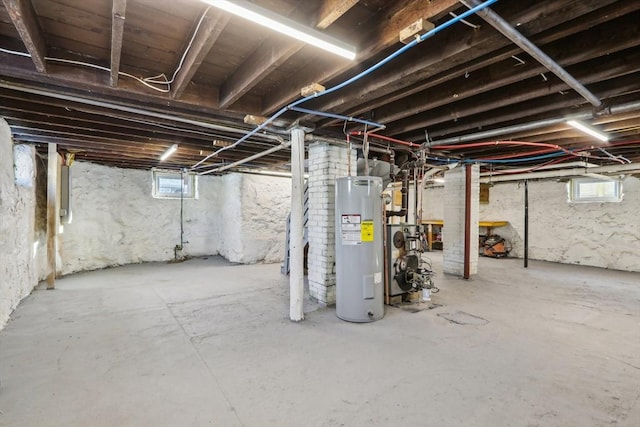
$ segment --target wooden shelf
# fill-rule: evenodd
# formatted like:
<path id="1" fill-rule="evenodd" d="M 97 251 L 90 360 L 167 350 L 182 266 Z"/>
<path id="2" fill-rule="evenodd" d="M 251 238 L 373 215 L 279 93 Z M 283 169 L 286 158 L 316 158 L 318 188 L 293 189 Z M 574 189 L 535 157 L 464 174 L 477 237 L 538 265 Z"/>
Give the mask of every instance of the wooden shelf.
<path id="1" fill-rule="evenodd" d="M 442 242 L 434 239 L 434 226 L 441 228 L 444 224 L 444 220 L 438 219 L 429 219 L 421 221 L 423 225 L 427 225 L 427 242 L 429 250 L 430 251 L 434 249 L 434 247 L 437 249 L 442 249 Z M 492 229 L 495 227 L 500 227 L 508 225 L 508 221 L 479 221 L 478 224 L 479 227 L 485 227 L 487 230 L 487 236 L 492 234 Z M 438 248 L 435 246 L 440 246 Z"/>

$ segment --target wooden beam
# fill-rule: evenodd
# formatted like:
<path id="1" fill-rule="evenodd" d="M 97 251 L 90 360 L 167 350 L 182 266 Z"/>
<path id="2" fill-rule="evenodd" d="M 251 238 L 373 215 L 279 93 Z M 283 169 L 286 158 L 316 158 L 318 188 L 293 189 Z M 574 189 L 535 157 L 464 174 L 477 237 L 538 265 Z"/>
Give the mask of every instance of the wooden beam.
<path id="1" fill-rule="evenodd" d="M 348 112 L 359 105 L 364 105 L 375 99 L 395 93 L 427 79 L 431 78 L 457 64 L 467 62 L 484 55 L 492 55 L 498 50 L 507 46 L 511 46 L 511 42 L 489 26 L 483 26 L 478 29 L 471 29 L 459 23 L 459 30 L 440 34 L 437 39 L 423 42 L 424 46 L 415 49 L 422 50 L 423 54 L 414 58 L 412 62 L 398 64 L 398 67 L 387 67 L 369 78 L 366 82 L 356 84 L 341 92 L 340 97 L 332 97 L 328 99 L 321 99 L 307 108 L 337 113 Z M 524 9 L 519 4 L 505 3 L 506 9 L 502 11 L 502 15 L 511 22 L 520 22 L 529 36 L 534 35 L 560 24 L 566 22 L 566 11 L 569 6 L 573 7 L 572 12 L 576 16 L 591 12 L 614 0 L 568 0 L 564 2 L 545 3 L 545 9 L 541 12 L 541 6 L 536 4 Z M 398 74 L 398 68 L 403 71 Z"/>
<path id="2" fill-rule="evenodd" d="M 506 97 L 495 91 L 476 98 L 472 98 L 458 104 L 432 110 L 424 117 L 414 117 L 399 121 L 388 127 L 387 131 L 391 134 L 399 134 L 417 130 L 428 129 L 432 126 L 448 122 L 453 119 L 457 120 L 487 111 L 493 111 L 508 106 L 514 106 L 562 91 L 570 90 L 564 82 L 556 81 L 549 85 L 541 79 L 537 85 L 530 82 L 525 82 L 509 86 L 507 90 L 510 96 Z M 589 85 L 619 77 L 630 71 L 619 68 L 615 68 L 606 67 L 602 70 L 594 70 L 587 76 L 582 78 L 583 83 Z M 626 84 L 622 80 L 620 84 Z"/>
<path id="3" fill-rule="evenodd" d="M 57 186 L 58 164 L 57 145 L 54 143 L 48 143 L 48 161 L 47 184 L 47 263 L 48 267 L 47 278 L 47 289 L 55 289 L 56 267 L 56 254 L 57 250 L 56 246 L 57 228 Z"/>
<path id="4" fill-rule="evenodd" d="M 550 83 L 543 79 L 541 73 L 550 73 L 535 60 L 521 66 L 513 67 L 513 60 L 509 58 L 471 74 L 467 78 L 458 80 L 452 89 L 450 83 L 445 83 L 429 90 L 401 99 L 387 107 L 376 110 L 375 115 L 377 120 L 388 125 L 388 129 L 395 126 L 389 123 L 404 119 L 415 122 L 415 115 L 430 110 L 429 116 L 433 117 L 435 108 L 447 105 L 451 108 L 461 104 L 464 99 L 474 100 L 477 105 L 487 109 L 490 103 L 499 98 L 508 103 L 516 103 L 520 94 L 528 99 L 569 88 L 562 81 L 549 77 Z M 630 53 L 618 54 L 618 52 L 640 46 L 640 28 L 634 25 L 624 26 L 613 23 L 600 31 L 594 30 L 588 35 L 580 35 L 571 40 L 564 40 L 544 49 L 564 68 L 570 67 L 572 73 L 587 84 L 610 78 L 633 71 L 640 60 L 640 51 Z M 607 61 L 601 61 L 602 52 L 607 52 Z M 506 88 L 507 97 L 504 91 L 496 92 L 501 88 Z M 471 98 L 483 94 L 483 99 Z M 585 50 L 584 46 L 593 46 Z"/>
<path id="5" fill-rule="evenodd" d="M 121 79 L 117 88 L 109 86 L 108 78 L 103 71 L 54 64 L 50 64 L 47 75 L 38 73 L 31 67 L 27 58 L 6 54 L 0 52 L 0 83 L 6 83 L 5 76 L 40 83 L 46 86 L 46 91 L 64 93 L 78 89 L 83 92 L 81 97 L 95 99 L 105 99 L 105 97 L 114 97 L 121 101 L 134 106 L 144 103 L 157 107 L 160 111 L 164 111 L 168 108 L 183 109 L 185 113 L 195 113 L 201 115 L 222 119 L 221 116 L 228 117 L 234 122 L 246 114 L 258 114 L 259 98 L 254 96 L 243 98 L 242 105 L 237 104 L 233 107 L 243 108 L 242 115 L 227 112 L 221 113 L 218 109 L 218 92 L 216 87 L 204 85 L 186 89 L 181 99 L 172 99 L 170 94 L 153 91 L 131 79 Z M 11 82 L 17 87 L 26 85 L 18 83 Z"/>
<path id="6" fill-rule="evenodd" d="M 226 108 L 238 100 L 266 77 L 275 69 L 305 47 L 304 43 L 273 37 L 269 37 L 261 45 L 227 80 L 220 88 L 220 108 Z M 319 29 L 325 29 L 355 5 L 360 0 L 325 0 L 321 6 L 314 25 Z"/>
<path id="7" fill-rule="evenodd" d="M 319 29 L 325 29 L 346 13 L 360 1 L 358 0 L 324 0 L 318 11 L 318 17 L 316 27 Z"/>
<path id="8" fill-rule="evenodd" d="M 207 9 L 199 27 L 194 27 L 195 37 L 191 45 L 187 44 L 188 51 L 172 85 L 171 96 L 175 99 L 181 97 L 184 91 L 211 48 L 215 43 L 228 23 L 230 15 L 221 11 Z"/>
<path id="9" fill-rule="evenodd" d="M 522 51 L 516 45 L 509 45 L 496 51 L 490 56 L 481 56 L 466 62 L 454 61 L 458 64 L 406 88 L 365 103 L 355 108 L 351 108 L 347 111 L 349 116 L 357 117 L 367 112 L 374 110 L 378 121 L 385 124 L 403 117 L 407 117 L 415 113 L 411 111 L 412 106 L 407 104 L 414 100 L 425 108 L 421 111 L 432 108 L 431 101 L 439 97 L 430 90 L 428 93 L 420 93 L 427 90 L 444 84 L 450 87 L 450 82 L 455 78 L 469 73 L 471 78 L 464 81 L 463 86 L 479 76 L 486 75 L 485 79 L 497 81 L 504 78 L 505 71 L 514 71 L 523 72 L 523 67 L 506 67 L 498 62 L 517 54 Z M 594 20 L 600 24 L 619 18 L 640 9 L 640 2 L 613 3 L 599 9 L 596 17 L 591 13 L 584 14 L 561 27 L 558 31 L 549 32 L 545 31 L 531 38 L 539 46 L 543 46 L 592 28 Z M 600 45 L 600 41 L 592 43 L 581 43 L 572 54 L 585 53 L 584 46 L 596 47 Z M 555 58 L 565 57 L 572 49 L 566 48 L 547 53 Z M 339 120 L 324 120 L 318 127 L 327 127 L 339 122 Z M 461 97 L 468 92 L 459 86 L 455 90 Z M 447 102 L 450 102 L 453 91 L 449 90 Z M 570 55 L 576 58 L 575 62 L 580 61 L 577 55 Z M 606 36 L 603 40 L 608 40 L 609 34 L 605 31 Z M 540 72 L 544 72 L 544 67 L 539 67 Z M 438 63 L 433 67 L 441 67 Z M 501 67 L 501 71 L 497 71 L 497 67 Z M 476 79 L 475 86 L 479 85 Z M 457 102 L 462 98 L 456 98 Z"/>
<path id="10" fill-rule="evenodd" d="M 431 138 L 439 139 L 479 129 L 487 130 L 502 127 L 517 121 L 526 123 L 549 118 L 554 118 L 593 111 L 584 105 L 585 101 L 574 92 L 556 93 L 519 104 L 482 112 L 470 116 L 435 124 L 429 128 L 429 134 Z M 603 98 L 616 98 L 611 100 L 612 104 L 622 104 L 629 101 L 628 96 L 637 101 L 638 81 L 640 75 L 636 73 L 617 78 L 613 85 L 609 82 L 602 82 L 589 86 Z M 394 130 L 390 133 L 408 141 L 424 141 L 425 136 L 422 128 L 412 133 L 401 134 Z M 626 96 L 620 94 L 631 94 Z"/>
<path id="11" fill-rule="evenodd" d="M 119 74 L 123 37 L 125 18 L 127 0 L 113 0 L 112 7 L 112 22 L 111 45 L 111 60 L 110 85 L 113 87 L 117 86 Z"/>
<path id="12" fill-rule="evenodd" d="M 431 1 L 417 0 L 396 1 L 375 21 L 379 23 L 369 30 L 363 38 L 363 48 L 356 54 L 359 62 L 365 61 L 385 49 L 399 42 L 399 31 L 420 18 L 429 19 L 459 7 L 458 0 L 435 0 Z M 323 83 L 349 70 L 355 65 L 351 62 L 341 61 L 329 69 L 322 69 L 310 77 L 308 73 L 292 78 L 288 84 L 266 96 L 263 101 L 263 115 L 268 115 L 299 97 L 299 89 L 313 82 Z"/>
<path id="13" fill-rule="evenodd" d="M 32 60 L 38 72 L 42 73 L 46 73 L 46 45 L 38 22 L 37 17 L 30 0 L 3 0 L 4 5 L 12 21 L 31 57 Z"/>
<path id="14" fill-rule="evenodd" d="M 274 38 L 270 38 L 265 41 L 225 82 L 220 88 L 220 108 L 226 108 L 238 100 L 267 76 L 275 69 L 290 58 L 305 46 L 304 43 L 298 42 L 291 43 L 289 40 L 278 40 Z"/>

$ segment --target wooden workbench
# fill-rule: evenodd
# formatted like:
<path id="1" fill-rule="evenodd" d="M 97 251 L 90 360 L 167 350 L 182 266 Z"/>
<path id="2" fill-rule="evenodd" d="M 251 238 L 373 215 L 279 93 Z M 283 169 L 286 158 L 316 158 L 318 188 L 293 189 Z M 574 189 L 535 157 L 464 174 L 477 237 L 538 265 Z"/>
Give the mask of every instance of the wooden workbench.
<path id="1" fill-rule="evenodd" d="M 429 251 L 433 250 L 433 225 L 442 227 L 444 224 L 444 220 L 428 219 L 430 220 L 423 220 L 422 223 L 423 225 L 427 225 L 427 239 L 428 247 Z M 492 234 L 492 229 L 495 227 L 500 227 L 508 225 L 508 221 L 479 221 L 478 226 L 481 227 L 485 227 L 487 230 L 487 236 Z"/>

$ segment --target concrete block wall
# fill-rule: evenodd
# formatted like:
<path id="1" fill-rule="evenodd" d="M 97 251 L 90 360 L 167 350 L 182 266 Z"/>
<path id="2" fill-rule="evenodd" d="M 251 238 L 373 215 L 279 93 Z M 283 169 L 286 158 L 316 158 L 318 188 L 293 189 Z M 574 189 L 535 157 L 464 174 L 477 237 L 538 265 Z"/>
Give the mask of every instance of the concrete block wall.
<path id="1" fill-rule="evenodd" d="M 443 269 L 445 273 L 463 275 L 464 271 L 465 214 L 465 186 L 466 168 L 456 168 L 445 173 L 444 204 L 443 212 L 444 226 L 442 230 L 443 238 Z M 478 240 L 479 202 L 479 167 L 475 164 L 471 169 L 471 225 L 470 274 L 476 274 L 478 266 L 478 255 L 477 244 Z"/>
<path id="2" fill-rule="evenodd" d="M 308 237 L 309 246 L 308 257 L 308 279 L 310 296 L 324 304 L 334 304 L 336 299 L 335 290 L 336 276 L 335 278 L 335 179 L 339 177 L 348 176 L 347 156 L 351 156 L 352 176 L 356 173 L 356 157 L 354 149 L 348 155 L 346 147 L 334 146 L 324 142 L 312 142 L 309 147 L 309 168 L 308 191 L 309 196 Z"/>

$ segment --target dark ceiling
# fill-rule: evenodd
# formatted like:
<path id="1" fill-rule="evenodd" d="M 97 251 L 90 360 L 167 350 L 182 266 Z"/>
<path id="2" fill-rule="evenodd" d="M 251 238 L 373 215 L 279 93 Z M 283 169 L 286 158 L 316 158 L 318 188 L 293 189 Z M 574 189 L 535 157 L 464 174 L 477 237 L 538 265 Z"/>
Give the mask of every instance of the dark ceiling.
<path id="1" fill-rule="evenodd" d="M 256 126 L 244 122 L 246 115 L 268 116 L 300 98 L 300 89 L 315 82 L 330 88 L 354 76 L 403 46 L 398 40 L 398 32 L 421 17 L 438 26 L 469 9 L 453 0 L 260 0 L 255 3 L 341 39 L 357 47 L 357 60 L 349 61 L 296 42 L 194 0 L 5 0 L 0 8 L 0 114 L 9 122 L 16 142 L 37 144 L 44 151 L 47 143 L 57 143 L 59 151 L 74 153 L 76 159 L 129 168 L 191 167 L 220 148 L 236 141 Z M 340 90 L 301 104 L 303 108 L 366 119 L 387 125 L 376 133 L 430 148 L 430 156 L 493 160 L 518 155 L 526 159 L 519 166 L 590 156 L 588 160 L 599 165 L 640 159 L 640 0 L 500 0 L 490 8 L 551 57 L 603 103 L 597 108 L 477 15 L 441 31 L 380 68 Z M 357 123 L 288 111 L 274 123 L 242 143 L 207 160 L 200 171 L 226 165 L 278 145 L 288 138 L 286 129 L 295 119 L 315 128 L 314 135 L 345 140 L 344 132 L 363 130 Z M 565 124 L 567 117 L 577 117 L 609 134 L 611 141 L 602 144 Z M 244 167 L 276 167 L 289 162 L 288 148 L 249 161 Z M 178 152 L 164 163 L 158 159 L 171 144 L 179 144 Z M 501 140 L 548 145 L 474 144 Z M 406 148 L 402 145 L 371 137 L 370 144 Z M 174 82 L 163 85 L 161 74 Z"/>

